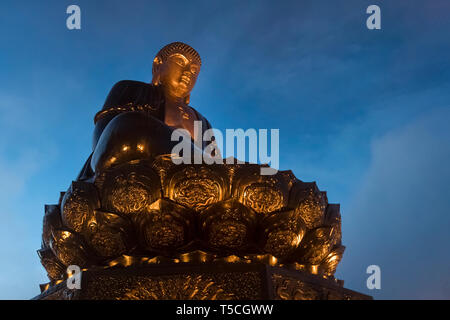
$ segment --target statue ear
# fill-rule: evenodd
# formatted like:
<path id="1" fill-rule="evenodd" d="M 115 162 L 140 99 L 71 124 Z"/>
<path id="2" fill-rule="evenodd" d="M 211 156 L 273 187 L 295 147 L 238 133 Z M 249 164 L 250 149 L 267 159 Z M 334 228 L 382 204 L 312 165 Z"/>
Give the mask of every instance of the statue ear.
<path id="1" fill-rule="evenodd" d="M 152 73 L 153 75 L 152 84 L 155 85 L 160 85 L 160 69 L 162 62 L 161 58 L 158 55 L 153 61 Z"/>
<path id="2" fill-rule="evenodd" d="M 186 98 L 185 96 L 185 104 L 188 105 L 190 101 L 190 96 L 189 94 Z"/>

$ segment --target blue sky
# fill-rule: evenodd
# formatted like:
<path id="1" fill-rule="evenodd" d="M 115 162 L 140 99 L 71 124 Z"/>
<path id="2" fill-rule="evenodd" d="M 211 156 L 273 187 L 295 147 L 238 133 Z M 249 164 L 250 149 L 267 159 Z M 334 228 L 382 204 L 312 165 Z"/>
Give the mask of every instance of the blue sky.
<path id="1" fill-rule="evenodd" d="M 302 181 L 316 181 L 321 189 L 327 191 L 330 202 L 340 203 L 343 221 L 343 242 L 347 249 L 336 276 L 345 280 L 346 287 L 385 299 L 410 298 L 450 298 L 450 189 L 447 184 L 450 179 L 450 41 L 450 1 L 374 1 L 357 0 L 335 1 L 136 1 L 67 1 L 2 1 L 0 11 L 0 195 L 0 299 L 28 299 L 39 293 L 38 284 L 47 281 L 36 254 L 39 247 L 44 204 L 52 204 L 76 177 L 91 149 L 94 114 L 99 110 L 111 86 L 121 79 L 150 81 L 152 58 L 162 46 L 173 41 L 183 41 L 197 48 L 204 64 L 190 102 L 217 128 L 280 128 L 280 169 L 291 169 Z M 382 12 L 382 30 L 370 31 L 365 27 L 366 9 L 371 3 L 380 5 Z M 66 28 L 66 7 L 71 4 L 80 5 L 82 14 L 82 30 L 70 31 Z M 372 264 L 380 265 L 382 274 L 381 290 L 367 290 L 365 269 Z"/>

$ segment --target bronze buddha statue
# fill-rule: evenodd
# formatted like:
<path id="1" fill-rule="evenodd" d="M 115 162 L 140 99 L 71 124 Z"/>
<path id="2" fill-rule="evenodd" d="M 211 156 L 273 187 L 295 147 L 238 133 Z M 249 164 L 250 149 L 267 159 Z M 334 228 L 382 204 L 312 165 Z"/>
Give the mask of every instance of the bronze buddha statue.
<path id="1" fill-rule="evenodd" d="M 123 80 L 116 83 L 108 94 L 102 110 L 97 113 L 94 120 L 95 124 L 93 139 L 93 152 L 86 162 L 77 179 L 83 181 L 92 177 L 96 171 L 124 162 L 146 158 L 153 158 L 160 155 L 169 154 L 177 142 L 170 139 L 174 129 L 185 129 L 194 140 L 194 121 L 202 121 L 202 132 L 211 128 L 210 123 L 197 111 L 189 105 L 190 94 L 196 82 L 201 66 L 201 59 L 197 51 L 188 45 L 180 42 L 173 42 L 162 48 L 156 55 L 153 61 L 153 78 L 151 83 L 128 80 Z M 202 143 L 202 149 L 206 147 L 208 143 Z"/>
<path id="2" fill-rule="evenodd" d="M 195 136 L 211 128 L 207 120 L 189 105 L 189 98 L 200 70 L 201 61 L 197 51 L 185 44 L 176 41 L 160 49 L 153 62 L 153 78 L 151 83 L 127 80 L 116 83 L 110 92 L 101 111 L 96 114 L 92 153 L 77 178 L 60 197 L 57 204 L 45 206 L 41 248 L 38 252 L 42 265 L 46 268 L 50 282 L 41 286 L 43 292 L 36 299 L 328 299 L 368 298 L 342 288 L 342 283 L 333 277 L 343 254 L 340 207 L 329 203 L 325 192 L 319 190 L 315 182 L 304 182 L 296 178 L 291 171 L 277 171 L 272 175 L 261 175 L 261 168 L 268 165 L 245 163 L 175 163 L 170 156 L 177 142 L 171 139 L 175 129 L 185 129 L 190 136 L 194 150 L 208 154 L 207 146 L 215 146 L 214 140 L 199 143 Z M 81 290 L 66 288 L 70 276 L 67 272 L 69 266 L 77 266 L 85 273 Z M 203 128 L 194 130 L 194 121 L 200 121 Z"/>

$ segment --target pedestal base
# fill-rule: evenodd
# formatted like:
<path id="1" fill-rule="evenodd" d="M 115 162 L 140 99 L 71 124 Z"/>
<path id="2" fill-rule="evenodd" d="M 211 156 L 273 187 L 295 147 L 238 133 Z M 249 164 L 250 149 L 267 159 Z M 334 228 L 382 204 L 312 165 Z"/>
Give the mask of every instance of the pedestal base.
<path id="1" fill-rule="evenodd" d="M 120 300 L 127 299 L 136 300 L 140 299 L 149 300 L 251 300 L 269 299 L 282 300 L 349 300 L 372 299 L 372 297 L 343 288 L 338 282 L 303 272 L 260 264 L 211 264 L 206 263 L 197 265 L 156 265 L 152 266 L 109 269 L 82 272 L 81 289 L 77 290 L 68 289 L 65 281 L 50 288 L 34 298 L 40 300 Z"/>

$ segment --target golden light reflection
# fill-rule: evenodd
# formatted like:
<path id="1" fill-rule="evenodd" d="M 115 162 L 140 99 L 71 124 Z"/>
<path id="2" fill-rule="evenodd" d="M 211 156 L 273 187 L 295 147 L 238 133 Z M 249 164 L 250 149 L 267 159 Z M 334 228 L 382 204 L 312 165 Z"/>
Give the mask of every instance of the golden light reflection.
<path id="1" fill-rule="evenodd" d="M 291 245 L 294 246 L 294 247 L 299 245 L 302 239 L 302 235 L 303 237 L 302 233 L 301 235 L 298 235 L 292 239 Z"/>
<path id="2" fill-rule="evenodd" d="M 153 210 L 159 210 L 161 209 L 161 205 L 162 203 L 161 199 L 159 199 L 157 200 L 148 206 L 148 209 Z"/>
<path id="3" fill-rule="evenodd" d="M 193 261 L 197 262 L 201 262 L 203 263 L 208 261 L 208 254 L 205 252 L 199 250 L 197 251 L 181 254 L 179 256 L 179 261 L 185 263 L 193 262 Z"/>
<path id="4" fill-rule="evenodd" d="M 278 262 L 278 259 L 272 255 L 268 254 L 263 254 L 265 255 L 258 255 L 248 258 L 252 261 L 256 261 L 269 264 L 271 266 L 276 266 Z"/>
<path id="5" fill-rule="evenodd" d="M 112 261 L 111 261 L 107 264 L 111 267 L 115 267 L 114 266 L 118 265 L 118 261 L 116 260 Z"/>
<path id="6" fill-rule="evenodd" d="M 292 265 L 296 271 L 297 270 L 304 271 L 306 269 L 305 266 L 305 265 L 297 263 L 298 262 L 294 262 Z"/>
<path id="7" fill-rule="evenodd" d="M 338 260 L 338 256 L 337 255 L 333 255 L 333 256 L 329 258 L 329 263 L 333 262 L 337 260 Z"/>
<path id="8" fill-rule="evenodd" d="M 132 265 L 133 261 L 133 258 L 132 257 L 127 255 L 123 255 L 123 265 L 126 267 Z"/>
<path id="9" fill-rule="evenodd" d="M 66 231 L 63 231 L 62 234 L 62 239 L 66 239 L 70 237 L 71 233 L 70 235 L 70 232 Z"/>
<path id="10" fill-rule="evenodd" d="M 235 255 L 231 255 L 231 256 L 226 257 L 222 260 L 229 263 L 233 263 L 240 262 L 243 260 L 241 258 Z"/>
<path id="11" fill-rule="evenodd" d="M 147 263 L 148 262 L 150 264 L 156 264 L 160 263 L 160 261 L 158 257 L 153 257 L 155 258 L 148 259 Z"/>
<path id="12" fill-rule="evenodd" d="M 316 274 L 317 276 L 319 267 L 318 265 L 312 265 L 311 268 L 311 272 L 312 274 Z"/>

